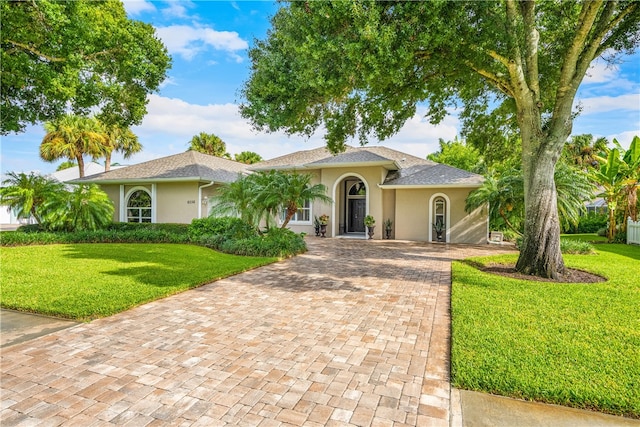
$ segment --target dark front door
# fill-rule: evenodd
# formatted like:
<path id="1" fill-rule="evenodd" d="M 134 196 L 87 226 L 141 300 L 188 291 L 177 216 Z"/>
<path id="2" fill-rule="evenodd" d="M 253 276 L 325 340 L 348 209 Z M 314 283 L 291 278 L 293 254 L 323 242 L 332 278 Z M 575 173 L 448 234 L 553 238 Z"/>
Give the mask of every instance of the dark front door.
<path id="1" fill-rule="evenodd" d="M 349 209 L 349 213 L 348 232 L 365 232 L 364 220 L 366 208 L 366 199 L 349 199 L 348 204 Z"/>

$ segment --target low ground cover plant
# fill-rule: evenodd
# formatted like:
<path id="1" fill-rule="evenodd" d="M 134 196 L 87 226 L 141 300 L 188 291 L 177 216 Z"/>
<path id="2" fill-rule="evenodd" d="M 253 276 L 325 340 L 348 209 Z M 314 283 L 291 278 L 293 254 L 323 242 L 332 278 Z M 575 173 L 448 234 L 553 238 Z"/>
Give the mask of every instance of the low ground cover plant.
<path id="1" fill-rule="evenodd" d="M 607 282 L 567 284 L 535 282 L 502 277 L 481 271 L 470 263 L 453 262 L 452 315 L 452 384 L 456 387 L 569 406 L 640 418 L 640 363 L 640 318 L 637 310 L 640 305 L 640 283 L 636 275 L 640 269 L 640 247 L 612 244 L 596 245 L 596 255 L 565 255 L 565 262 L 570 267 L 595 273 L 608 278 Z M 516 255 L 474 258 L 474 264 L 515 263 Z"/>
<path id="2" fill-rule="evenodd" d="M 0 253 L 2 266 L 0 303 L 1 307 L 85 321 L 111 315 L 150 301 L 173 294 L 275 261 L 274 257 L 249 257 L 224 254 L 199 246 L 178 244 L 117 244 L 74 244 L 38 246 L 4 247 Z"/>

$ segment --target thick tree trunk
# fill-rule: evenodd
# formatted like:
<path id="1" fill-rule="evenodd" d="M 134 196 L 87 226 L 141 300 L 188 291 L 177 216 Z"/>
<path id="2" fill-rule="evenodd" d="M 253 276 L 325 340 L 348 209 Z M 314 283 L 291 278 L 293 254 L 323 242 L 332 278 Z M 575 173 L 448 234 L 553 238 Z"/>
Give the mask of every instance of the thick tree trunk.
<path id="1" fill-rule="evenodd" d="M 525 175 L 525 179 L 528 183 L 525 199 L 525 223 L 524 238 L 519 258 L 515 268 L 521 273 L 557 279 L 565 272 L 565 268 L 560 249 L 560 229 L 557 208 L 557 198 L 554 179 L 555 162 L 551 158 L 541 157 L 537 161 L 529 160 L 529 173 Z"/>
<path id="2" fill-rule="evenodd" d="M 522 157 L 525 197 L 525 220 L 523 241 L 516 267 L 517 271 L 525 274 L 557 279 L 566 272 L 560 249 L 560 227 L 557 208 L 557 195 L 554 177 L 555 165 L 560 155 L 564 140 L 551 140 L 549 136 L 544 134 L 540 125 L 540 114 L 533 102 L 522 102 L 526 107 L 518 111 L 518 116 L 521 132 L 523 150 Z"/>

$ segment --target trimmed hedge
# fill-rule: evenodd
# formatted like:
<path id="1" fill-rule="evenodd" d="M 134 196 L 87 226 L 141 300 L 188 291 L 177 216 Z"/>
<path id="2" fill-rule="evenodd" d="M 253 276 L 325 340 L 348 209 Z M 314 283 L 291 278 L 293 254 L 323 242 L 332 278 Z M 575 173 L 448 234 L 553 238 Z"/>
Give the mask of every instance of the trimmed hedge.
<path id="1" fill-rule="evenodd" d="M 238 218 L 224 217 L 196 219 L 190 224 L 113 223 L 106 230 L 68 232 L 45 232 L 37 225 L 24 226 L 13 232 L 0 232 L 0 246 L 13 246 L 82 243 L 192 243 L 212 248 L 221 252 L 238 255 L 286 258 L 307 251 L 303 236 L 288 230 L 274 228 L 260 235 L 256 229 Z"/>

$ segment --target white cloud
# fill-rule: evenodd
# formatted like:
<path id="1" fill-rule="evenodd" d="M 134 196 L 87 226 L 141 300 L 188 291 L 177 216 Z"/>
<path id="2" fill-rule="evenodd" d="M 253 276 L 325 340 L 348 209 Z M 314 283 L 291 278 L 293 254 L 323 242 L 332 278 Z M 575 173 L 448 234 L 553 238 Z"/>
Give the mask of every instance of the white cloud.
<path id="1" fill-rule="evenodd" d="M 165 17 L 170 18 L 187 18 L 187 7 L 194 7 L 193 3 L 189 1 L 168 1 L 164 3 L 168 6 L 162 9 L 162 13 Z"/>
<path id="2" fill-rule="evenodd" d="M 195 55 L 209 47 L 219 50 L 229 52 L 234 60 L 243 59 L 234 52 L 248 48 L 248 43 L 240 37 L 237 32 L 219 31 L 207 27 L 180 25 L 173 25 L 166 27 L 160 27 L 156 28 L 158 35 L 162 40 L 171 54 L 177 54 L 181 56 L 186 60 L 192 59 Z"/>
<path id="3" fill-rule="evenodd" d="M 178 85 L 178 84 L 174 78 L 170 76 L 169 76 L 160 84 L 159 88 L 161 89 L 167 86 L 172 85 Z"/>
<path id="4" fill-rule="evenodd" d="M 190 139 L 200 132 L 214 133 L 226 142 L 228 151 L 233 154 L 243 151 L 253 151 L 268 159 L 300 150 L 307 150 L 325 145 L 323 138 L 324 130 L 320 129 L 310 138 L 299 136 L 287 136 L 284 132 L 260 133 L 253 130 L 251 124 L 240 116 L 236 103 L 201 105 L 191 104 L 180 99 L 151 95 L 148 106 L 148 113 L 141 125 L 133 129 L 145 147 L 144 151 L 127 162 L 135 163 L 180 152 L 186 150 Z M 458 117 L 449 116 L 438 126 L 431 125 L 423 116 L 424 111 L 420 110 L 413 118 L 408 121 L 398 134 L 378 144 L 424 158 L 428 154 L 438 150 L 438 139 L 452 140 L 457 134 Z M 377 141 L 371 141 L 370 146 L 378 145 Z M 352 146 L 358 142 L 350 142 Z"/>
<path id="5" fill-rule="evenodd" d="M 151 2 L 144 0 L 124 0 L 123 4 L 127 14 L 134 16 L 139 14 L 143 12 L 152 12 L 157 11 L 155 7 Z"/>
<path id="6" fill-rule="evenodd" d="M 600 113 L 609 112 L 619 110 L 623 110 L 640 111 L 640 93 L 629 93 L 618 96 L 602 96 L 579 99 L 578 103 L 582 108 L 582 115 L 586 115 Z"/>
<path id="7" fill-rule="evenodd" d="M 618 77 L 619 71 L 618 66 L 612 65 L 600 60 L 593 63 L 588 70 L 583 81 L 584 84 L 604 83 L 610 82 Z"/>

